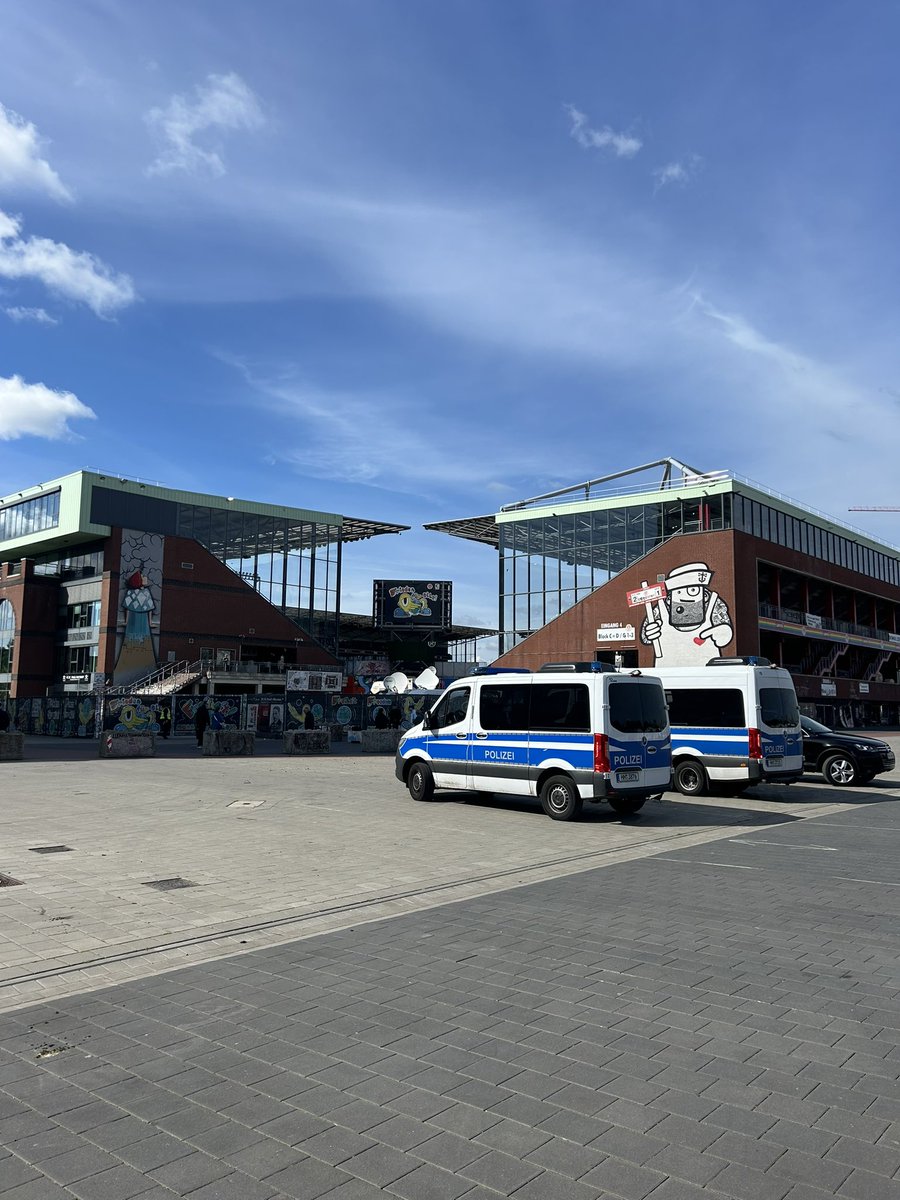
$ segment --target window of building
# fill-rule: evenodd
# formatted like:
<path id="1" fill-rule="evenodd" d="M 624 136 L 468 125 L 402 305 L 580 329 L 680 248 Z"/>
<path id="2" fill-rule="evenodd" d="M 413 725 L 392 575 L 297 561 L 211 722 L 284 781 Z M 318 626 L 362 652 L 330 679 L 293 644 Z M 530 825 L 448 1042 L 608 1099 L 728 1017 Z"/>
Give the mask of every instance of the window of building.
<path id="1" fill-rule="evenodd" d="M 81 645 L 65 646 L 61 648 L 59 659 L 59 675 L 77 674 L 81 675 L 92 674 L 97 670 L 97 644 L 91 645 Z"/>
<path id="2" fill-rule="evenodd" d="M 101 605 L 99 600 L 68 605 L 66 611 L 66 629 L 81 629 L 92 628 L 100 624 L 100 615 Z"/>
<path id="3" fill-rule="evenodd" d="M 38 496 L 0 509 L 0 542 L 27 536 L 59 525 L 60 492 L 56 491 L 45 495 Z"/>
<path id="4" fill-rule="evenodd" d="M 15 638 L 15 614 L 11 603 L 7 600 L 1 600 L 0 605 L 0 675 L 7 675 L 11 673 Z"/>

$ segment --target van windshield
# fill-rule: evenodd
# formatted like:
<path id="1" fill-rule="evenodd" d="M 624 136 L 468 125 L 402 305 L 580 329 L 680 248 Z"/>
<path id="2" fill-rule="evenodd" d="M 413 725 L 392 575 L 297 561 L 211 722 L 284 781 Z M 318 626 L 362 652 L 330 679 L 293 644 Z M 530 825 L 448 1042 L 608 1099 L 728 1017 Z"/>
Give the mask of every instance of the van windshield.
<path id="1" fill-rule="evenodd" d="M 760 691 L 760 719 L 762 724 L 772 728 L 790 728 L 797 727 L 799 723 L 799 712 L 795 693 L 793 688 L 763 687 Z"/>
<path id="2" fill-rule="evenodd" d="M 663 689 L 655 682 L 622 682 L 610 682 L 609 689 L 609 709 L 611 726 L 622 732 L 662 732 L 667 728 L 668 716 Z"/>

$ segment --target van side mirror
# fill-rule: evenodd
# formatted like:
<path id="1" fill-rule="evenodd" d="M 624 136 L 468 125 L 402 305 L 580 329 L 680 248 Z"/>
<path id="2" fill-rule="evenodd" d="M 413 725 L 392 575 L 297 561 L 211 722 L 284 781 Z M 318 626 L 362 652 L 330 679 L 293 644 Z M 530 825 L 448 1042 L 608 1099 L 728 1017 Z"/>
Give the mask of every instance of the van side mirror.
<path id="1" fill-rule="evenodd" d="M 424 714 L 422 720 L 423 728 L 428 729 L 434 728 L 432 721 L 432 713 L 429 711 Z"/>

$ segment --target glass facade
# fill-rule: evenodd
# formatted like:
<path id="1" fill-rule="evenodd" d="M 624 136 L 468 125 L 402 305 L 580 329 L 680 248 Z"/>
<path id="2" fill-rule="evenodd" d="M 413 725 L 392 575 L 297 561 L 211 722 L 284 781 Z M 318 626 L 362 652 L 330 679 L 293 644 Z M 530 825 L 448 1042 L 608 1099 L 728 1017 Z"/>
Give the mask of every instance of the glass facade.
<path id="1" fill-rule="evenodd" d="M 102 574 L 104 567 L 104 557 L 102 548 L 80 547 L 73 553 L 70 549 L 64 552 L 60 551 L 34 556 L 34 574 L 58 577 L 62 580 L 70 580 L 95 577 Z"/>
<path id="2" fill-rule="evenodd" d="M 501 654 L 572 606 L 669 537 L 702 530 L 730 528 L 731 513 L 730 494 L 698 498 L 679 497 L 659 503 L 583 512 L 569 512 L 499 523 L 498 527 L 500 556 L 501 628 Z"/>
<path id="3" fill-rule="evenodd" d="M 0 509 L 0 541 L 24 537 L 59 525 L 60 492 L 58 491 L 32 498 Z"/>
<path id="4" fill-rule="evenodd" d="M 329 646 L 336 645 L 340 594 L 341 526 L 186 504 L 177 504 L 177 534 L 196 540 L 273 604 L 318 640 Z"/>
<path id="5" fill-rule="evenodd" d="M 8 695 L 10 678 L 12 668 L 15 634 L 15 616 L 11 603 L 3 599 L 0 603 L 0 695 Z"/>
<path id="6" fill-rule="evenodd" d="M 710 496 L 678 497 L 658 502 L 579 512 L 569 503 L 558 513 L 499 522 L 501 654 L 508 650 L 672 536 L 709 530 L 735 529 L 840 566 L 869 578 L 900 586 L 900 559 L 861 544 L 850 535 L 842 535 L 735 491 Z"/>

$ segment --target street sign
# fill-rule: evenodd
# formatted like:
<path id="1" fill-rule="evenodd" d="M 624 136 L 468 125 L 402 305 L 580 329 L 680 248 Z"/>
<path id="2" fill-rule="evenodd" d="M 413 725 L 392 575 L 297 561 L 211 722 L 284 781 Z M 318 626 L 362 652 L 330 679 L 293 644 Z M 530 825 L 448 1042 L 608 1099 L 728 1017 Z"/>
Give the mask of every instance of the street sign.
<path id="1" fill-rule="evenodd" d="M 643 585 L 641 589 L 625 593 L 627 597 L 627 602 L 630 607 L 638 607 L 643 604 L 647 604 L 664 599 L 667 594 L 665 583 L 659 583 L 651 586 Z"/>

